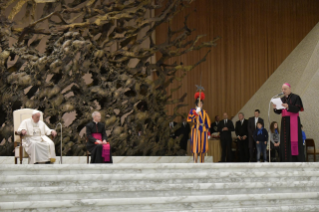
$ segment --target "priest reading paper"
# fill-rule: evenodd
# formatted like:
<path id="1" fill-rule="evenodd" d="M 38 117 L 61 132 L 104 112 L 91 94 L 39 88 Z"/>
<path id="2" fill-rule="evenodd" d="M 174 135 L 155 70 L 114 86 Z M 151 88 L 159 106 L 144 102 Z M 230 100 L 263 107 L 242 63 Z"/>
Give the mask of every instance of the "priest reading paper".
<path id="1" fill-rule="evenodd" d="M 274 112 L 282 115 L 281 128 L 282 130 L 280 140 L 280 144 L 281 162 L 304 162 L 305 160 L 302 135 L 301 126 L 299 115 L 299 111 L 304 111 L 303 105 L 300 96 L 295 94 L 291 93 L 291 87 L 289 83 L 282 84 L 282 91 L 284 96 L 281 100 L 283 109 L 279 110 L 275 104 L 273 104 Z"/>
<path id="2" fill-rule="evenodd" d="M 19 127 L 17 132 L 23 135 L 22 144 L 28 154 L 30 159 L 29 162 L 31 164 L 42 162 L 49 163 L 54 163 L 56 159 L 55 148 L 55 143 L 46 135 L 51 135 L 55 137 L 57 133 L 53 130 L 48 128 L 48 127 L 44 122 L 40 120 L 41 112 L 35 109 L 32 114 L 32 118 L 26 119 L 22 121 Z"/>
<path id="3" fill-rule="evenodd" d="M 93 121 L 86 125 L 87 138 L 88 138 L 87 144 L 87 148 L 88 150 L 91 154 L 91 163 L 112 163 L 112 156 L 109 142 L 106 141 L 107 137 L 105 128 L 104 124 L 100 123 L 101 117 L 100 113 L 96 111 L 92 114 Z"/>

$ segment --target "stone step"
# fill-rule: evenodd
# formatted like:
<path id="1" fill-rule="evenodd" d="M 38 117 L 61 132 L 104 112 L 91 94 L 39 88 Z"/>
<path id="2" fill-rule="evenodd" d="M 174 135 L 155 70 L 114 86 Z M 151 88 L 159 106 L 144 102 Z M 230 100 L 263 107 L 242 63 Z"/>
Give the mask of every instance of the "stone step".
<path id="1" fill-rule="evenodd" d="M 266 171 L 271 172 L 284 170 L 288 172 L 295 171 L 319 171 L 319 163 L 240 163 L 236 164 L 232 163 L 226 163 L 194 164 L 160 164 L 155 164 L 61 164 L 55 164 L 51 165 L 47 164 L 31 165 L 1 165 L 0 170 L 0 175 L 24 175 L 28 174 L 31 175 L 40 174 L 44 175 L 61 174 L 111 174 L 115 173 L 119 174 L 128 173 L 185 173 L 185 172 L 192 173 L 196 173 L 200 171 L 210 171 L 211 173 L 228 172 L 245 172 Z"/>
<path id="2" fill-rule="evenodd" d="M 94 199 L 117 198 L 129 198 L 152 197 L 188 196 L 222 195 L 248 194 L 261 194 L 265 193 L 269 194 L 274 193 L 297 193 L 314 192 L 319 191 L 319 182 L 295 182 L 291 183 L 283 182 L 282 183 L 278 182 L 271 183 L 267 182 L 249 183 L 232 183 L 200 184 L 168 184 L 158 185 L 154 184 L 138 185 L 120 185 L 98 186 L 89 187 L 89 186 L 57 187 L 36 187 L 14 188 L 0 188 L 0 202 L 21 201 L 36 201 L 40 199 L 47 200 L 62 200 L 67 199 L 71 200 L 82 199 Z"/>
<path id="3" fill-rule="evenodd" d="M 307 192 L 309 193 L 286 194 L 288 193 L 266 194 L 253 194 L 231 195 L 218 195 L 196 196 L 157 197 L 139 198 L 126 198 L 104 199 L 82 199 L 72 200 L 32 201 L 10 202 L 1 202 L 0 207 L 1 211 L 30 211 L 34 209 L 37 211 L 99 211 L 161 211 L 174 210 L 178 211 L 185 210 L 208 210 L 217 209 L 222 210 L 238 208 L 268 207 L 274 205 L 283 205 L 293 207 L 301 207 L 315 205 L 316 207 L 319 203 L 319 192 Z"/>
<path id="4" fill-rule="evenodd" d="M 250 207 L 242 208 L 220 209 L 206 209 L 200 210 L 202 209 L 188 210 L 178 210 L 180 212 L 257 212 L 255 211 L 262 212 L 292 212 L 311 211 L 319 211 L 319 205 L 303 205 L 297 206 L 283 205 L 279 206 L 272 206 L 256 207 L 248 208 Z M 176 212 L 177 210 L 169 210 L 165 212 Z"/>
<path id="5" fill-rule="evenodd" d="M 293 177 L 263 177 L 241 178 L 240 177 L 234 178 L 192 178 L 170 179 L 144 179 L 110 180 L 95 180 L 87 181 L 83 180 L 75 181 L 62 181 L 64 180 L 56 181 L 28 181 L 28 179 L 25 179 L 21 182 L 17 181 L 13 182 L 0 182 L 0 187 L 5 188 L 10 188 L 33 187 L 58 187 L 81 186 L 98 186 L 121 185 L 135 185 L 154 184 L 158 185 L 167 184 L 186 184 L 209 183 L 244 183 L 269 182 L 287 182 L 292 183 L 298 181 L 319 181 L 319 177 L 304 176 L 298 177 Z"/>
<path id="6" fill-rule="evenodd" d="M 113 181 L 142 180 L 152 180 L 156 181 L 159 180 L 182 179 L 218 179 L 220 178 L 224 180 L 236 178 L 247 179 L 262 178 L 265 182 L 269 178 L 298 177 L 319 177 L 319 172 L 315 171 L 297 171 L 289 172 L 285 171 L 269 172 L 258 171 L 252 172 L 222 172 L 216 173 L 208 171 L 204 172 L 205 171 L 197 173 L 160 173 L 138 174 L 88 174 L 66 175 L 19 175 L 9 176 L 7 175 L 1 176 L 0 181 L 2 183 L 19 182 L 29 181 L 27 182 L 58 182 L 65 181 L 63 182 L 86 181 Z"/>
<path id="7" fill-rule="evenodd" d="M 160 169 L 155 167 L 156 168 L 142 169 L 143 168 L 137 169 L 131 169 L 127 168 L 117 169 L 107 169 L 105 165 L 104 167 L 94 167 L 94 169 L 60 169 L 62 170 L 54 169 L 41 169 L 19 170 L 20 169 L 12 170 L 8 169 L 8 170 L 0 170 L 0 176 L 27 175 L 58 175 L 91 174 L 140 174 L 163 173 L 189 173 L 208 172 L 212 174 L 217 174 L 221 172 L 238 172 L 253 173 L 257 171 L 260 172 L 275 172 L 282 171 L 284 168 L 278 167 L 272 167 L 266 168 L 268 167 L 250 168 L 251 169 L 245 168 L 230 168 L 226 169 L 216 168 L 188 168 L 190 169 L 182 168 L 176 168 L 178 169 L 170 168 L 164 168 Z M 288 172 L 301 171 L 319 172 L 319 168 L 308 167 L 310 168 L 286 168 L 283 170 Z M 45 166 L 50 166 L 49 164 Z"/>

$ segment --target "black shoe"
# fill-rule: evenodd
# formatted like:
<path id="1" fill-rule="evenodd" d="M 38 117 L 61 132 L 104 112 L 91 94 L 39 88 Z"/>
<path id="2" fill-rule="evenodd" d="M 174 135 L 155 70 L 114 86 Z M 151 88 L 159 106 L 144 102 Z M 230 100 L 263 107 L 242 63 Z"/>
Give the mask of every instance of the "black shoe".
<path id="1" fill-rule="evenodd" d="M 46 161 L 48 162 L 45 162 L 45 164 L 50 164 L 50 161 Z"/>

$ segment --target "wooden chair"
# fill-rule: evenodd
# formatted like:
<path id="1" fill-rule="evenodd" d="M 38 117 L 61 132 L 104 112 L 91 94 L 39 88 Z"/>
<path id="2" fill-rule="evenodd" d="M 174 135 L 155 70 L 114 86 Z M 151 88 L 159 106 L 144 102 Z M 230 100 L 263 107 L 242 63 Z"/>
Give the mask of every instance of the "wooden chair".
<path id="1" fill-rule="evenodd" d="M 29 158 L 29 156 L 24 149 L 22 145 L 22 138 L 23 136 L 17 132 L 18 129 L 22 121 L 24 120 L 32 117 L 32 113 L 34 110 L 35 109 L 25 108 L 26 109 L 22 109 L 16 110 L 13 113 L 14 132 L 15 130 L 14 137 L 14 147 L 15 153 L 14 160 L 16 165 L 18 157 L 20 160 L 20 164 L 22 164 L 23 157 L 24 158 Z M 41 112 L 40 120 L 44 121 L 43 120 L 43 115 Z"/>
<path id="2" fill-rule="evenodd" d="M 307 157 L 306 155 L 306 160 L 308 163 L 308 155 L 313 155 L 314 157 L 314 162 L 316 162 L 316 154 L 319 154 L 319 149 L 316 149 L 314 140 L 312 139 L 306 139 L 305 144 L 306 142 L 306 151 Z M 308 147 L 313 147 L 313 149 L 308 149 Z"/>

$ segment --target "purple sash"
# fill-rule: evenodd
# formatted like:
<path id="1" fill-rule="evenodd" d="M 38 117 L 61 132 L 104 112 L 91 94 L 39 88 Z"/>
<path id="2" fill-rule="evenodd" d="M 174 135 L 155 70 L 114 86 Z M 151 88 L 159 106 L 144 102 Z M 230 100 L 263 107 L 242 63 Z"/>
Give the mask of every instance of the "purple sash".
<path id="1" fill-rule="evenodd" d="M 282 110 L 282 117 L 290 117 L 290 130 L 291 148 L 291 154 L 294 156 L 299 155 L 298 146 L 298 121 L 299 113 L 293 113 L 289 112 L 285 109 L 286 110 Z"/>
<path id="2" fill-rule="evenodd" d="M 102 141 L 102 134 L 100 133 L 92 133 L 92 137 L 98 140 Z"/>
<path id="3" fill-rule="evenodd" d="M 102 155 L 103 159 L 104 157 L 104 162 L 109 162 L 110 160 L 110 146 L 107 142 L 107 144 L 103 144 Z"/>
<path id="4" fill-rule="evenodd" d="M 103 144 L 102 153 L 102 155 L 100 155 L 104 158 L 104 162 L 109 162 L 110 160 L 110 146 L 107 142 L 107 144 Z M 102 141 L 102 134 L 100 133 L 92 133 L 92 137 L 93 137 L 98 140 Z"/>

